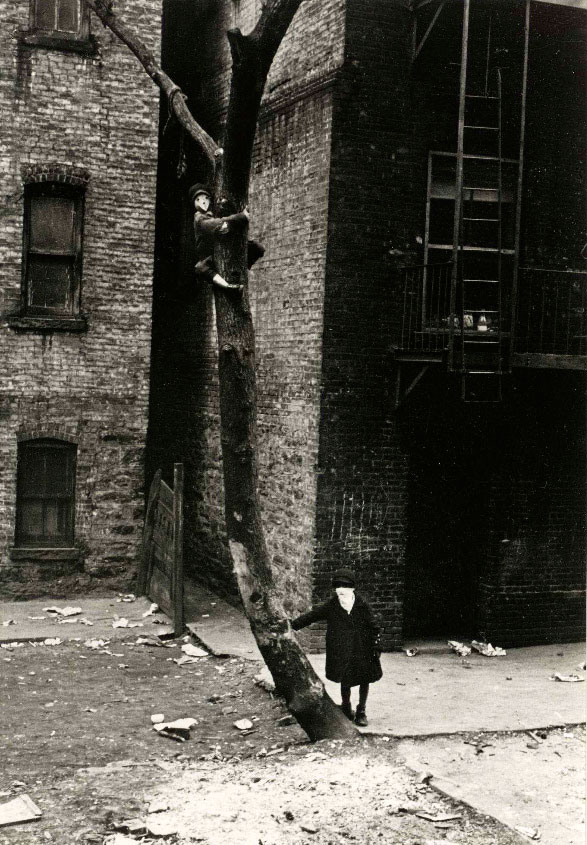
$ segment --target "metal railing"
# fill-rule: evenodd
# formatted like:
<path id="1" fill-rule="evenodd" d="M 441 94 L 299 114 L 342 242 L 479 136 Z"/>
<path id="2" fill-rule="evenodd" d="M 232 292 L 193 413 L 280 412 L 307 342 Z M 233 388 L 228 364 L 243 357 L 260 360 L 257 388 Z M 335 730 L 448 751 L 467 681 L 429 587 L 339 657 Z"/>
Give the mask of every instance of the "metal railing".
<path id="1" fill-rule="evenodd" d="M 422 351 L 441 351 L 446 348 L 449 332 L 449 319 L 451 274 L 452 262 L 412 266 L 403 269 L 403 310 L 401 330 L 401 348 L 405 350 Z"/>
<path id="2" fill-rule="evenodd" d="M 515 353 L 529 353 L 575 355 L 585 355 L 587 351 L 587 272 L 566 271 L 521 267 L 519 271 L 515 347 Z"/>

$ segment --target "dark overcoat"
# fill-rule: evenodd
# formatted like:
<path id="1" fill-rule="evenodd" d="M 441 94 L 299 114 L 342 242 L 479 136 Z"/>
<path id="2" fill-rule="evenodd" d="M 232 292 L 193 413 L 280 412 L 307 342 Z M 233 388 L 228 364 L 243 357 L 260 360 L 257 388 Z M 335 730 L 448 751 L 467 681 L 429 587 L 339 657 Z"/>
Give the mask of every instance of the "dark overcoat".
<path id="1" fill-rule="evenodd" d="M 292 621 L 293 630 L 298 630 L 318 621 L 327 621 L 326 640 L 326 676 L 329 680 L 351 686 L 375 682 L 383 676 L 377 648 L 379 628 L 368 604 L 361 596 L 356 594 L 354 604 L 350 613 L 344 610 L 336 596 Z"/>

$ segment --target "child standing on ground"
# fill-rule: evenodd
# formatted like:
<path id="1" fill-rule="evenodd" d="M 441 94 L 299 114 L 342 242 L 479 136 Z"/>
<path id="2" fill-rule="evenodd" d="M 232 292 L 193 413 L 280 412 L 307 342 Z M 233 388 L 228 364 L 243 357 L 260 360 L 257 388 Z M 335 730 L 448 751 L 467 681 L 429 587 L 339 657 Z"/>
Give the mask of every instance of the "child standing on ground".
<path id="1" fill-rule="evenodd" d="M 336 594 L 330 600 L 293 620 L 291 625 L 295 631 L 321 620 L 327 621 L 326 642 L 326 678 L 341 685 L 341 708 L 346 716 L 360 726 L 367 726 L 366 706 L 369 690 L 369 685 L 383 677 L 380 663 L 379 630 L 368 602 L 355 592 L 355 575 L 350 569 L 341 569 L 334 573 L 332 584 Z M 352 686 L 359 686 L 359 701 L 355 715 L 351 705 L 351 690 Z"/>

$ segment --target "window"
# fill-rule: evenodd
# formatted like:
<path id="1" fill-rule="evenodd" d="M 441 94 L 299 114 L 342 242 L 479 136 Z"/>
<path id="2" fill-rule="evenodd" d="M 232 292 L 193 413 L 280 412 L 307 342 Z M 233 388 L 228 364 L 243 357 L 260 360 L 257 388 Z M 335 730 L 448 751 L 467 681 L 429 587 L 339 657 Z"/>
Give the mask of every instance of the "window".
<path id="1" fill-rule="evenodd" d="M 72 316 L 79 313 L 82 254 L 83 191 L 70 186 L 59 184 L 37 184 L 27 186 L 25 190 L 25 234 L 23 264 L 24 276 L 24 310 L 26 314 L 40 316 Z"/>
<path id="2" fill-rule="evenodd" d="M 16 546 L 51 547 L 72 547 L 74 538 L 75 480 L 76 446 L 58 440 L 44 439 L 29 441 L 19 444 L 16 519 Z"/>
<path id="3" fill-rule="evenodd" d="M 33 0 L 33 18 L 35 30 L 53 34 L 63 37 L 85 37 L 87 15 L 81 5 L 81 0 Z"/>

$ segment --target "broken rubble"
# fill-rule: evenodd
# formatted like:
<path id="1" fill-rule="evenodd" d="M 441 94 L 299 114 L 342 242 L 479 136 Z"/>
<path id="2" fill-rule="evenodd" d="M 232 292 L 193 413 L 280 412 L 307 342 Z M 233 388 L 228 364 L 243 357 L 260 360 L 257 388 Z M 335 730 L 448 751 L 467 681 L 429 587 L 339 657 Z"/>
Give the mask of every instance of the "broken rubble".
<path id="1" fill-rule="evenodd" d="M 128 628 L 143 627 L 143 622 L 130 622 L 127 618 L 121 617 L 116 617 L 113 622 L 112 625 L 113 628 Z"/>
<path id="2" fill-rule="evenodd" d="M 60 608 L 55 606 L 43 608 L 43 611 L 49 613 L 53 614 L 57 616 L 69 617 L 79 615 L 83 612 L 81 607 L 74 607 L 68 606 L 64 608 Z"/>
<path id="3" fill-rule="evenodd" d="M 158 604 L 154 603 L 152 603 L 149 608 L 149 609 L 145 611 L 142 615 L 142 618 L 146 618 L 159 610 L 159 608 Z"/>
<path id="4" fill-rule="evenodd" d="M 187 655 L 191 657 L 208 657 L 209 653 L 203 649 L 188 643 L 181 647 L 181 650 Z"/>
<path id="5" fill-rule="evenodd" d="M 471 645 L 473 649 L 474 649 L 484 656 L 492 657 L 497 656 L 506 656 L 506 651 L 500 647 L 495 647 L 490 643 L 484 643 L 476 640 L 472 640 Z"/>
<path id="6" fill-rule="evenodd" d="M 568 683 L 572 683 L 583 682 L 585 679 L 575 674 L 564 675 L 558 672 L 553 674 L 550 678 L 551 680 L 556 681 Z"/>
<path id="7" fill-rule="evenodd" d="M 5 826 L 22 823 L 39 819 L 42 815 L 42 812 L 27 794 L 22 794 L 17 797 L 7 802 L 0 805 L 0 826 Z"/>
<path id="8" fill-rule="evenodd" d="M 471 652 L 471 648 L 467 646 L 460 642 L 456 641 L 449 640 L 448 644 L 451 648 L 454 651 L 458 654 L 463 657 L 468 656 Z"/>
<path id="9" fill-rule="evenodd" d="M 246 719 L 242 719 L 234 722 L 233 725 L 234 727 L 241 731 L 249 730 L 253 728 L 253 724 L 250 720 Z"/>

